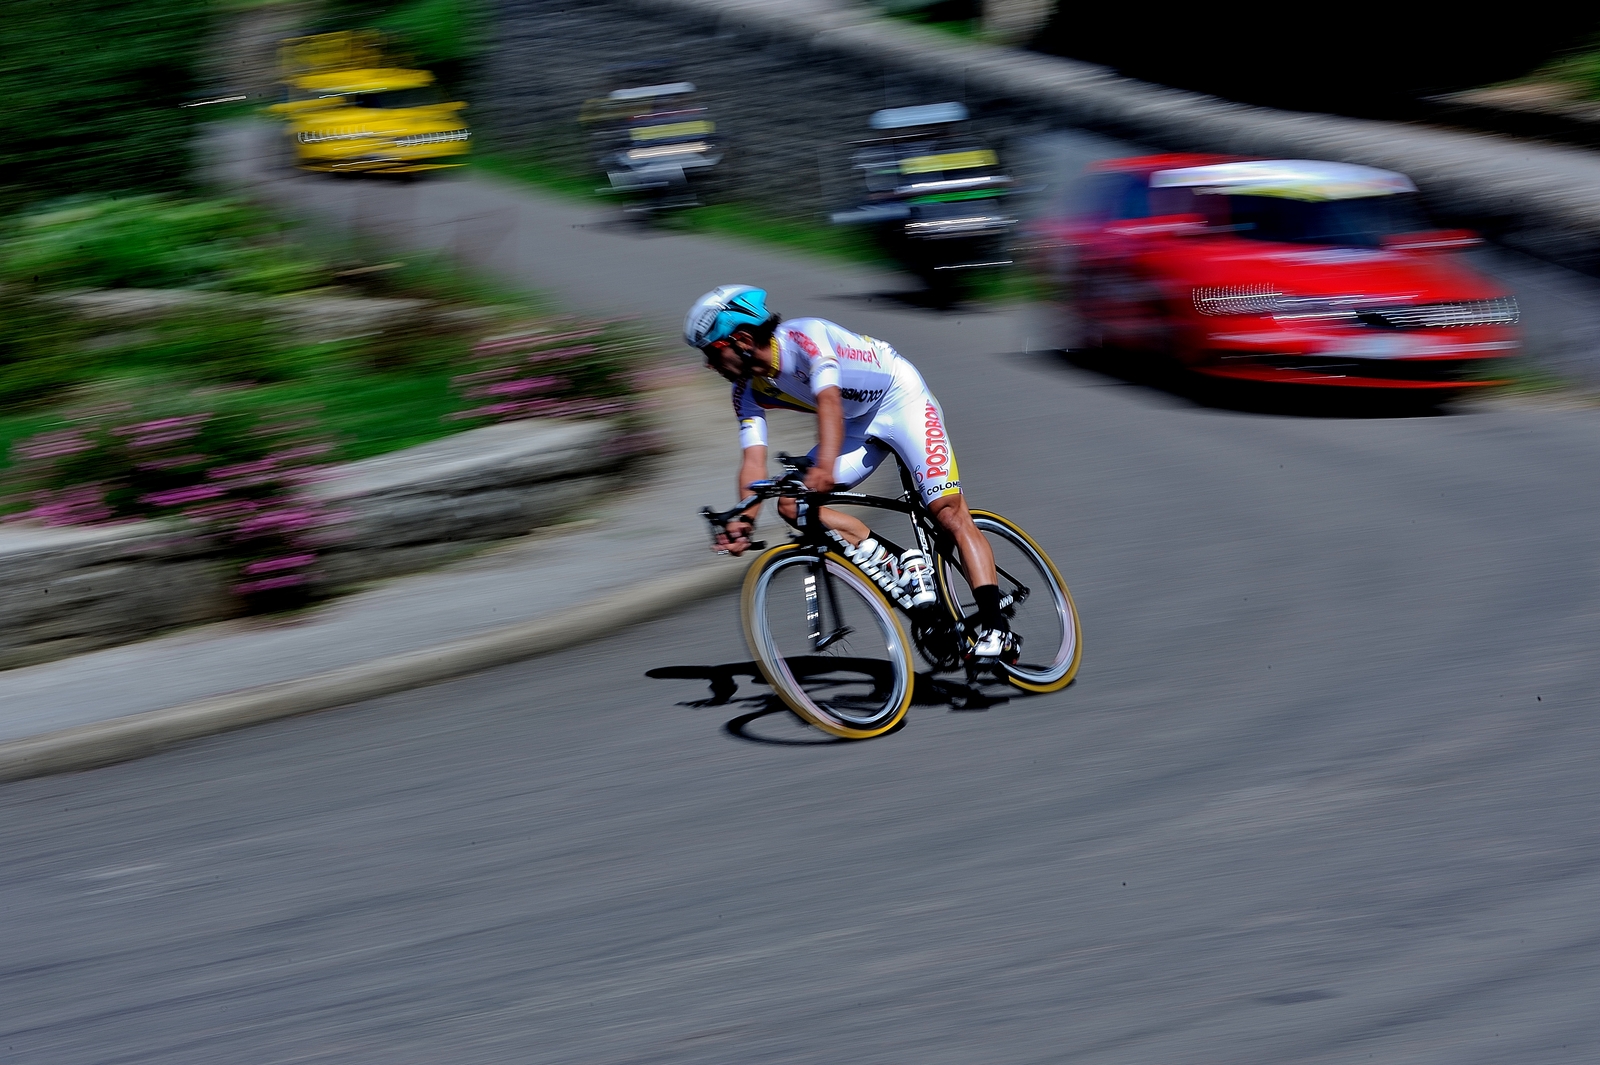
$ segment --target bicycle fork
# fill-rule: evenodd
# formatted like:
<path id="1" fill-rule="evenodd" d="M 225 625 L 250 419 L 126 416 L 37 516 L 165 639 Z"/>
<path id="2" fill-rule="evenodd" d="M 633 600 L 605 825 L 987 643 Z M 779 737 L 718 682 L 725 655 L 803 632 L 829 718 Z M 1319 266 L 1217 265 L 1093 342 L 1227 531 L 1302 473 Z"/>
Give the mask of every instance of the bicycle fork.
<path id="1" fill-rule="evenodd" d="M 821 651 L 849 635 L 854 629 L 843 624 L 831 578 L 827 573 L 825 559 L 820 553 L 812 563 L 811 571 L 804 577 L 804 585 L 809 637 L 814 651 Z M 825 596 L 837 627 L 825 634 L 821 600 Z M 824 587 L 819 595 L 818 583 Z"/>

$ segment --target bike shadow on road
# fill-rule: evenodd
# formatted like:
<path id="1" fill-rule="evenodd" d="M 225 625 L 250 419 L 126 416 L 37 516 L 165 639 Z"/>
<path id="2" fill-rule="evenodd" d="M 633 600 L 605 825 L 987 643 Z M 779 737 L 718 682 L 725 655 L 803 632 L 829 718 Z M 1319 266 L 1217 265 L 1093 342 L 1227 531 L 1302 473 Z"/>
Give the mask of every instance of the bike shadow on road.
<path id="1" fill-rule="evenodd" d="M 724 723 L 724 732 L 746 742 L 784 746 L 812 746 L 850 742 L 825 733 L 802 722 L 769 689 L 756 661 L 717 665 L 685 665 L 656 667 L 645 672 L 648 678 L 662 680 L 703 680 L 709 684 L 708 696 L 681 701 L 676 705 L 698 709 L 723 706 L 744 707 L 745 711 Z M 1008 703 L 1010 695 L 995 695 L 963 682 L 917 673 L 913 693 L 912 706 L 944 706 L 954 712 L 977 712 Z M 905 726 L 904 719 L 884 735 L 889 735 Z M 748 684 L 741 690 L 741 679 Z"/>
<path id="2" fill-rule="evenodd" d="M 1243 413 L 1313 418 L 1350 419 L 1433 417 L 1451 414 L 1451 399 L 1442 400 L 1408 390 L 1382 390 L 1224 381 L 1189 371 L 1175 361 L 1155 355 L 1109 349 L 1079 350 L 1041 349 L 1017 356 L 1059 365 L 1063 364 L 1129 385 L 1161 392 L 1194 406 Z"/>

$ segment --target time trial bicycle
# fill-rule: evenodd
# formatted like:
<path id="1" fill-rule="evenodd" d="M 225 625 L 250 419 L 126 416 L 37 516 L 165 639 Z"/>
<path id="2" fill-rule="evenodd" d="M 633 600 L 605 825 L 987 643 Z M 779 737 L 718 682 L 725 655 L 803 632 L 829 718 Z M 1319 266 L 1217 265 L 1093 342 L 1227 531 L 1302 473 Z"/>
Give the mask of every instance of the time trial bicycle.
<path id="1" fill-rule="evenodd" d="M 702 510 L 715 535 L 759 501 L 793 497 L 798 509 L 792 541 L 764 550 L 750 566 L 743 584 L 741 614 L 746 638 L 765 679 L 788 708 L 805 721 L 836 736 L 859 740 L 883 734 L 901 721 L 912 701 L 916 676 L 910 649 L 914 646 L 933 673 L 967 671 L 969 684 L 979 682 L 964 655 L 977 631 L 977 605 L 960 566 L 958 547 L 924 505 L 903 463 L 898 465 L 904 493 L 895 499 L 844 491 L 810 493 L 802 480 L 811 459 L 779 453 L 784 475 L 754 482 L 746 499 L 729 511 Z M 1063 689 L 1073 678 L 1081 661 L 1082 643 L 1076 607 L 1053 561 L 1023 529 L 997 513 L 973 509 L 973 520 L 994 551 L 1004 615 L 1021 642 L 1018 661 L 994 666 L 995 676 L 1026 692 L 1045 693 Z M 854 546 L 815 518 L 823 505 L 850 505 L 907 514 L 915 546 L 904 550 L 877 532 Z"/>

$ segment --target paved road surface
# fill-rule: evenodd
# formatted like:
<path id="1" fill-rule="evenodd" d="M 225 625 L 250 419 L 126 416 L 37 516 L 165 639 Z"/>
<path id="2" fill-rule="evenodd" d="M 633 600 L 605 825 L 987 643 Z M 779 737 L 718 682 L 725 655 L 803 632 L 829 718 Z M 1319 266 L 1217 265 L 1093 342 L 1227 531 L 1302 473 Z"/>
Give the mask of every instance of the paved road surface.
<path id="1" fill-rule="evenodd" d="M 1572 1062 L 1600 1060 L 1600 789 L 1595 788 L 1600 629 L 1600 421 L 1591 409 L 1502 404 L 1432 419 L 1309 419 L 1208 409 L 1003 346 L 976 347 L 953 319 L 833 297 L 819 276 L 780 305 L 870 324 L 913 356 L 943 400 L 973 499 L 1012 514 L 1051 549 L 1075 590 L 1087 629 L 1084 669 L 1066 692 L 971 713 L 918 705 L 903 730 L 868 744 L 823 744 L 777 713 L 725 730 L 762 702 L 693 708 L 705 687 L 644 676 L 659 667 L 744 661 L 731 597 L 574 652 L 355 708 L 219 737 L 134 764 L 0 787 L 0 1049 L 15 1062 L 1124 1062 Z M 1028 328 L 997 314 L 985 336 Z"/>

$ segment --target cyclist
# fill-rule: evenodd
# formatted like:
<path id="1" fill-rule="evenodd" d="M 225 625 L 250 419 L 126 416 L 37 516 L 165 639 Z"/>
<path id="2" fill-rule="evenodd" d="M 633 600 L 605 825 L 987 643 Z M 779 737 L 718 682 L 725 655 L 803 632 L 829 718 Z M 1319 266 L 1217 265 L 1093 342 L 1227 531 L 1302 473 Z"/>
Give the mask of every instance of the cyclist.
<path id="1" fill-rule="evenodd" d="M 993 553 L 970 516 L 941 408 L 914 366 L 885 342 L 851 332 L 820 317 L 784 321 L 766 308 L 766 291 L 747 285 L 724 285 L 704 295 L 689 308 L 684 327 L 684 341 L 704 353 L 707 365 L 730 381 L 743 452 L 737 483 L 741 497 L 768 472 L 765 409 L 782 408 L 816 413 L 819 437 L 804 481 L 811 492 L 858 486 L 893 451 L 911 472 L 925 506 L 955 541 L 978 607 L 978 630 L 967 656 L 977 666 L 1016 661 L 1018 645 L 1002 612 Z M 719 534 L 716 549 L 739 555 L 749 548 L 759 503 Z M 821 522 L 854 546 L 871 534 L 864 522 L 832 508 L 820 508 Z M 779 515 L 792 524 L 797 517 L 797 500 L 779 499 Z"/>

